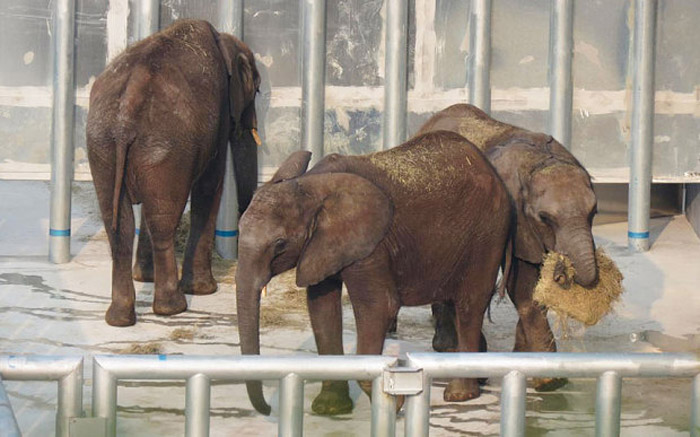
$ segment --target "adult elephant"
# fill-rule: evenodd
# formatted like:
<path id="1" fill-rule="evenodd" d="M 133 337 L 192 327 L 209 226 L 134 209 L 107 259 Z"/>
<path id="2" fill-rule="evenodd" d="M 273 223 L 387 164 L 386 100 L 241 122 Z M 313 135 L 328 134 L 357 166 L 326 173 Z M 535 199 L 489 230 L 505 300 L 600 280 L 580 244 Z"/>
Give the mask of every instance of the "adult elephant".
<path id="1" fill-rule="evenodd" d="M 135 279 L 147 281 L 155 279 L 154 312 L 161 315 L 171 315 L 184 311 L 187 305 L 184 293 L 199 294 L 213 293 L 218 288 L 211 272 L 211 253 L 225 167 L 226 145 L 230 141 L 241 211 L 249 203 L 257 183 L 257 123 L 254 100 L 260 81 L 253 54 L 247 46 L 232 36 L 218 33 L 207 21 L 183 20 L 133 45 L 114 60 L 96 80 L 91 90 L 87 129 L 88 157 L 102 216 L 109 239 L 113 261 L 112 276 L 112 301 L 105 317 L 108 324 L 115 326 L 133 325 L 136 320 L 134 308 L 135 298 L 131 267 L 134 232 L 133 204 L 142 204 L 142 219 Z M 174 249 L 174 233 L 191 191 L 191 227 L 179 284 Z"/>
<path id="2" fill-rule="evenodd" d="M 595 246 L 591 230 L 597 204 L 589 174 L 573 155 L 551 136 L 533 132 L 495 120 L 476 107 L 466 104 L 457 104 L 438 112 L 423 125 L 416 136 L 438 130 L 448 130 L 458 133 L 471 141 L 482 150 L 503 180 L 515 204 L 516 222 L 514 245 L 514 262 L 507 288 L 519 314 L 514 351 L 556 351 L 556 343 L 548 323 L 545 309 L 533 302 L 532 297 L 544 256 L 550 250 L 569 256 L 576 272 L 573 280 L 585 287 L 596 285 L 598 274 L 595 257 Z M 454 310 L 447 304 L 443 307 L 434 307 L 433 312 L 436 319 L 436 333 L 433 343 L 436 350 L 450 350 L 455 348 Z M 566 379 L 535 379 L 535 388 L 542 391 L 555 389 L 564 384 Z M 555 280 L 566 288 L 571 279 L 557 269 Z"/>
<path id="3" fill-rule="evenodd" d="M 240 222 L 239 260 L 236 278 L 238 322 L 242 354 L 260 354 L 259 319 L 261 290 L 272 277 L 296 266 L 297 286 L 307 287 L 308 308 L 319 354 L 342 355 L 341 284 L 346 284 L 355 315 L 357 330 L 357 354 L 382 354 L 385 331 L 401 306 L 422 305 L 437 301 L 453 302 L 457 310 L 457 350 L 478 352 L 483 315 L 492 296 L 499 266 L 503 260 L 511 222 L 511 206 L 505 187 L 482 154 L 464 138 L 451 132 L 432 132 L 390 150 L 362 156 L 329 155 L 308 172 L 304 173 L 311 155 L 307 152 L 297 152 L 288 158 L 269 182 L 258 190 Z M 326 381 L 311 408 L 318 414 L 338 414 L 352 410 L 347 381 Z M 461 401 L 477 397 L 481 391 L 475 380 L 456 379 L 450 382 L 444 393 L 446 400 Z M 247 386 L 250 400 L 260 413 L 269 413 L 259 381 L 248 381 Z M 368 394 L 371 382 L 359 382 Z"/>

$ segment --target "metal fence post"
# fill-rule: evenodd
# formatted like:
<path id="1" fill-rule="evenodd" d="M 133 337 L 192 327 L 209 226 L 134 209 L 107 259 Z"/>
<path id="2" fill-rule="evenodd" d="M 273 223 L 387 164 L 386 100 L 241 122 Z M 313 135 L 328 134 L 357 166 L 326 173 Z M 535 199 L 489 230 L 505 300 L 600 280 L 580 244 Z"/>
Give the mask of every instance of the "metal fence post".
<path id="1" fill-rule="evenodd" d="M 384 97 L 383 150 L 389 149 L 402 143 L 406 136 L 407 82 L 407 38 L 408 16 L 408 2 L 404 0 L 387 0 L 386 4 L 387 8 L 385 26 L 386 30 L 385 53 L 385 74 Z"/>
<path id="2" fill-rule="evenodd" d="M 186 437 L 204 437 L 209 436 L 210 420 L 210 402 L 211 390 L 209 378 L 203 374 L 196 374 L 187 379 L 186 392 L 185 427 L 185 433 Z"/>
<path id="3" fill-rule="evenodd" d="M 75 5 L 74 0 L 59 0 L 55 2 L 53 50 L 54 54 L 53 67 L 53 98 L 51 139 L 52 153 L 50 219 L 49 230 L 49 260 L 54 263 L 65 263 L 70 260 L 71 190 L 73 175 L 74 152 L 73 137 L 75 90 L 74 91 Z"/>
<path id="4" fill-rule="evenodd" d="M 326 0 L 302 0 L 303 26 L 302 96 L 301 119 L 302 149 L 312 152 L 311 164 L 321 159 L 324 153 L 324 119 L 326 38 Z"/>
<path id="5" fill-rule="evenodd" d="M 693 378 L 691 394 L 691 410 L 690 433 L 691 437 L 700 437 L 700 373 Z"/>
<path id="6" fill-rule="evenodd" d="M 299 437 L 303 435 L 304 379 L 293 373 L 281 379 L 279 391 L 279 413 L 278 436 L 285 437 Z"/>
<path id="7" fill-rule="evenodd" d="M 79 418 L 83 416 L 83 363 L 81 359 L 72 372 L 62 377 L 58 382 L 58 403 L 56 421 L 57 437 L 69 437 L 69 420 L 72 418 Z"/>
<path id="8" fill-rule="evenodd" d="M 487 113 L 490 113 L 491 100 L 490 79 L 491 44 L 491 16 L 492 4 L 491 0 L 473 0 L 471 4 L 471 11 L 469 23 L 470 35 L 470 50 L 469 95 L 470 103 L 478 107 Z"/>
<path id="9" fill-rule="evenodd" d="M 417 395 L 407 396 L 405 410 L 405 437 L 427 437 L 429 433 L 430 399 L 431 385 L 431 378 L 424 368 L 423 375 L 423 391 Z M 408 365 L 414 367 L 413 362 Z"/>
<path id="10" fill-rule="evenodd" d="M 654 84 L 655 40 L 657 0 L 634 0 L 634 72 L 630 168 L 628 229 L 628 245 L 630 250 L 639 252 L 649 250 L 650 193 L 652 180 L 652 157 L 655 89 Z"/>
<path id="11" fill-rule="evenodd" d="M 526 395 L 526 378 L 524 374 L 518 371 L 513 371 L 504 376 L 502 384 L 501 403 L 501 435 L 506 437 L 525 436 L 525 417 Z"/>
<path id="12" fill-rule="evenodd" d="M 618 436 L 620 432 L 621 396 L 621 388 L 622 380 L 619 374 L 613 371 L 606 371 L 598 379 L 598 386 L 596 396 L 596 436 L 603 437 Z"/>
<path id="13" fill-rule="evenodd" d="M 572 69 L 573 47 L 573 0 L 551 0 L 549 55 L 549 78 L 550 94 L 549 117 L 549 133 L 567 148 L 571 149 L 571 123 L 573 90 Z"/>
<path id="14" fill-rule="evenodd" d="M 226 148 L 226 167 L 223 184 L 223 190 L 217 219 L 215 235 L 215 246 L 218 253 L 225 259 L 235 259 L 237 255 L 238 229 L 238 206 L 237 191 L 231 153 L 230 144 Z M 220 30 L 233 35 L 243 41 L 243 0 L 219 0 L 219 10 Z"/>
<path id="15" fill-rule="evenodd" d="M 107 437 L 116 437 L 116 419 L 117 397 L 117 380 L 111 373 L 100 366 L 98 358 L 96 356 L 93 360 L 93 378 L 92 411 L 93 417 L 101 417 L 106 419 Z"/>
<path id="16" fill-rule="evenodd" d="M 2 382 L 2 378 L 0 376 L 0 429 L 5 437 L 21 437 L 21 433 L 10 402 Z"/>
<path id="17" fill-rule="evenodd" d="M 158 32 L 159 28 L 160 10 L 160 0 L 139 0 L 138 8 L 139 6 L 138 23 L 138 36 L 140 40 L 152 34 Z"/>
<path id="18" fill-rule="evenodd" d="M 371 437 L 382 437 L 395 436 L 396 424 L 396 398 L 384 392 L 383 375 L 374 379 L 372 383 L 372 388 L 371 407 L 372 411 L 371 424 Z"/>

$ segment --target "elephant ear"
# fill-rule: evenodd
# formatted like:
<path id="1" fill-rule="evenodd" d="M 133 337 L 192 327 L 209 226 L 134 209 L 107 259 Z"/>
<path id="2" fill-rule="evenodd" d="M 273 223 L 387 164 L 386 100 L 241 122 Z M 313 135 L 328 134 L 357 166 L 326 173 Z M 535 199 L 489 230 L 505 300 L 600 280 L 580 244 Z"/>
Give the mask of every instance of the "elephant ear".
<path id="1" fill-rule="evenodd" d="M 279 167 L 268 183 L 273 184 L 296 178 L 305 173 L 312 155 L 312 153 L 308 151 L 296 151 L 289 156 Z"/>
<path id="2" fill-rule="evenodd" d="M 255 69 L 251 62 L 252 62 L 240 47 L 242 43 L 232 36 L 224 33 L 219 34 L 218 44 L 227 70 L 229 80 L 229 98 L 231 117 L 237 126 L 240 122 L 242 114 L 247 105 L 246 96 L 254 96 L 256 89 Z"/>
<path id="3" fill-rule="evenodd" d="M 297 265 L 297 286 L 304 287 L 316 284 L 347 266 L 370 255 L 385 235 L 393 217 L 393 206 L 390 200 L 381 190 L 368 180 L 355 175 L 344 173 L 305 176 L 303 183 L 305 191 L 317 192 L 321 191 L 324 198 L 309 226 L 306 243 Z"/>

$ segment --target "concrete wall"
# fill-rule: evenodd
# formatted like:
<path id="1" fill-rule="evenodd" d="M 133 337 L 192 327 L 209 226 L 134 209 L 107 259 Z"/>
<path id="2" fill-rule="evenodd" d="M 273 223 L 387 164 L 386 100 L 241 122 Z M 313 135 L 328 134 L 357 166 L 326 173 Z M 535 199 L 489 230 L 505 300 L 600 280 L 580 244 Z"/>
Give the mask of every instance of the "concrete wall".
<path id="1" fill-rule="evenodd" d="M 687 184 L 686 199 L 686 216 L 688 220 L 698 236 L 700 238 L 700 184 L 696 183 L 691 184 Z"/>

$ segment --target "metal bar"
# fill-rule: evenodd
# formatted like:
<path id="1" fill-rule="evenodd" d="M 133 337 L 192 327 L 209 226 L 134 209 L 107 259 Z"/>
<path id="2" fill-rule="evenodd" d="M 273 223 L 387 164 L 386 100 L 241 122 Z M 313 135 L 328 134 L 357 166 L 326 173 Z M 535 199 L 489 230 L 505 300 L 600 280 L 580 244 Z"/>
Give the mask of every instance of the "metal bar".
<path id="1" fill-rule="evenodd" d="M 385 59 L 384 110 L 383 137 L 383 146 L 385 150 L 401 144 L 406 138 L 407 83 L 407 38 L 408 16 L 408 2 L 404 0 L 387 0 L 386 5 L 387 11 L 386 24 Z"/>
<path id="2" fill-rule="evenodd" d="M 75 8 L 74 0 L 59 0 L 55 2 L 53 50 L 53 97 L 51 139 L 52 153 L 50 218 L 49 233 L 49 260 L 54 263 L 67 263 L 70 259 L 71 190 L 73 175 L 74 152 L 73 135 L 75 92 L 74 88 Z"/>
<path id="3" fill-rule="evenodd" d="M 657 0 L 635 0 L 634 39 L 634 67 L 633 102 L 631 144 L 628 228 L 628 246 L 631 251 L 641 252 L 649 249 L 650 194 L 652 177 L 652 156 L 655 88 L 654 83 L 655 40 Z"/>
<path id="4" fill-rule="evenodd" d="M 152 34 L 158 32 L 159 28 L 160 10 L 160 0 L 139 0 L 138 31 L 138 36 L 140 40 Z"/>
<path id="5" fill-rule="evenodd" d="M 501 424 L 500 435 L 507 437 L 520 437 L 525 436 L 526 390 L 526 378 L 524 374 L 518 371 L 511 371 L 503 378 L 501 400 Z"/>
<path id="6" fill-rule="evenodd" d="M 469 86 L 469 97 L 470 103 L 480 108 L 486 113 L 490 113 L 491 105 L 490 74 L 491 52 L 491 16 L 492 4 L 491 0 L 474 0 L 471 4 L 471 10 L 469 26 L 470 30 L 470 63 Z"/>
<path id="7" fill-rule="evenodd" d="M 102 417 L 106 419 L 107 437 L 116 437 L 116 419 L 117 397 L 117 378 L 108 370 L 103 367 L 98 357 L 93 357 L 93 378 L 92 413 L 93 417 Z"/>
<path id="8" fill-rule="evenodd" d="M 291 373 L 280 380 L 279 403 L 279 414 L 278 435 L 285 437 L 298 437 L 303 435 L 303 417 L 304 395 L 304 379 L 295 374 Z"/>
<path id="9" fill-rule="evenodd" d="M 427 372 L 423 371 L 423 391 L 417 395 L 407 396 L 405 411 L 405 437 L 427 437 L 429 433 L 430 399 L 431 383 L 431 379 Z M 407 365 L 410 367 L 416 367 L 409 355 Z"/>
<path id="10" fill-rule="evenodd" d="M 8 396 L 6 392 L 1 377 L 0 379 L 0 430 L 2 430 L 2 435 L 6 437 L 21 437 L 21 433 Z"/>
<path id="11" fill-rule="evenodd" d="M 571 148 L 571 126 L 573 87 L 572 70 L 573 48 L 573 0 L 552 0 L 551 5 L 550 25 L 549 64 L 550 107 L 549 112 L 549 133 L 567 148 Z"/>
<path id="12" fill-rule="evenodd" d="M 312 164 L 321 159 L 324 153 L 324 118 L 326 34 L 326 0 L 302 0 L 303 27 L 302 98 L 301 119 L 302 149 L 312 152 Z"/>
<path id="13" fill-rule="evenodd" d="M 56 435 L 59 437 L 67 437 L 70 435 L 69 428 L 71 418 L 79 418 L 83 416 L 83 363 L 81 358 L 78 364 L 70 373 L 63 377 L 58 382 L 58 401 L 56 421 Z"/>
<path id="14" fill-rule="evenodd" d="M 602 374 L 598 379 L 598 385 L 596 397 L 596 436 L 601 437 L 606 437 L 619 436 L 620 432 L 621 396 L 621 392 L 622 380 L 619 374 L 613 371 L 609 371 Z"/>
<path id="15" fill-rule="evenodd" d="M 692 354 L 656 354 L 570 353 L 559 352 L 555 353 L 443 353 L 439 354 L 421 353 L 408 353 L 409 365 L 416 368 L 423 368 L 432 378 L 457 377 L 473 378 L 478 377 L 503 377 L 511 371 L 517 369 L 528 377 L 597 377 L 607 371 L 615 371 L 622 377 L 693 377 L 700 372 L 700 360 Z"/>
<path id="16" fill-rule="evenodd" d="M 185 425 L 185 433 L 186 437 L 204 437 L 209 436 L 210 418 L 210 408 L 211 390 L 209 378 L 205 375 L 199 373 L 187 379 L 186 392 Z"/>
<path id="17" fill-rule="evenodd" d="M 223 189 L 220 206 L 217 218 L 215 237 L 215 247 L 220 256 L 225 259 L 235 259 L 237 255 L 238 231 L 238 203 L 234 169 L 229 143 L 226 149 L 226 167 L 223 184 Z M 243 39 L 243 0 L 219 0 L 220 31 L 231 34 L 241 40 Z"/>
<path id="18" fill-rule="evenodd" d="M 691 437 L 700 437 L 700 373 L 694 377 L 692 385 L 691 400 L 691 409 L 690 432 Z"/>
<path id="19" fill-rule="evenodd" d="M 372 411 L 371 424 L 371 436 L 376 437 L 382 437 L 395 436 L 396 426 L 396 398 L 388 394 L 384 391 L 384 380 L 383 375 L 374 379 L 372 385 L 371 407 Z"/>

